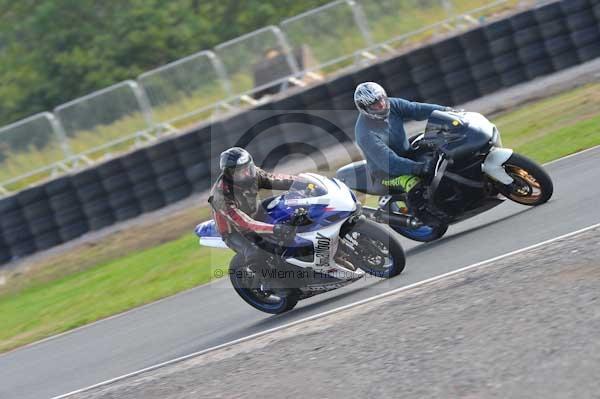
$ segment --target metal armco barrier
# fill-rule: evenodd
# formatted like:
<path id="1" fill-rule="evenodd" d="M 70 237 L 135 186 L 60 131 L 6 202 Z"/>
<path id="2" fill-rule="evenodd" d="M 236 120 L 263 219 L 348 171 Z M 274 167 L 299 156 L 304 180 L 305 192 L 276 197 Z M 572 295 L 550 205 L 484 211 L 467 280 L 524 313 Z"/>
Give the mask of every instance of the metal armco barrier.
<path id="1" fill-rule="evenodd" d="M 355 117 L 352 94 L 356 84 L 365 81 L 377 81 L 385 85 L 391 95 L 422 101 L 437 102 L 446 105 L 456 105 L 513 85 L 593 59 L 600 56 L 600 0 L 566 0 L 541 6 L 417 49 L 311 87 L 299 89 L 292 95 L 184 133 L 76 173 L 71 174 L 0 200 L 0 263 L 4 263 L 70 240 L 84 234 L 162 207 L 209 188 L 216 155 L 229 146 L 241 143 L 234 133 L 244 131 L 257 134 L 247 145 L 260 158 L 271 148 L 276 148 L 278 157 L 296 153 L 307 154 L 340 142 L 351 147 Z M 266 135 L 261 129 L 260 112 L 273 113 L 275 122 Z M 284 123 L 305 123 L 308 127 L 297 135 L 291 135 Z"/>

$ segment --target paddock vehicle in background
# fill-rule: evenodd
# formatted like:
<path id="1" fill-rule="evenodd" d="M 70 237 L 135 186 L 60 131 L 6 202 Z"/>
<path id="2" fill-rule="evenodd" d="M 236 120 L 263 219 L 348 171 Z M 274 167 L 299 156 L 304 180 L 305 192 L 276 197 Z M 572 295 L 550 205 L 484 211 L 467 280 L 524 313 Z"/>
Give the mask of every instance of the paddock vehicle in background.
<path id="1" fill-rule="evenodd" d="M 411 205 L 406 193 L 394 191 L 373 180 L 368 172 L 366 161 L 359 161 L 345 166 L 337 171 L 337 177 L 355 191 L 380 196 L 377 209 L 363 207 L 363 213 L 378 221 L 387 223 L 398 233 L 413 240 L 424 242 L 436 240 L 444 235 L 449 225 L 487 211 L 503 202 L 505 197 L 522 205 L 535 206 L 545 203 L 553 195 L 553 183 L 549 176 L 539 164 L 502 146 L 500 133 L 494 124 L 479 113 L 434 111 L 428 120 L 425 131 L 410 140 L 416 150 L 414 160 L 433 159 L 436 165 L 434 174 L 418 193 L 424 200 L 416 207 Z"/>
<path id="2" fill-rule="evenodd" d="M 360 204 L 351 190 L 342 181 L 310 173 L 300 175 L 303 179 L 294 183 L 288 192 L 262 201 L 264 212 L 263 221 L 272 224 L 284 223 L 296 227 L 296 237 L 286 245 L 274 244 L 261 260 L 253 264 L 246 264 L 243 256 L 236 254 L 229 265 L 229 276 L 234 289 L 248 304 L 264 312 L 278 314 L 292 309 L 299 300 L 342 287 L 358 280 L 367 274 L 388 279 L 401 273 L 405 265 L 405 255 L 399 240 L 388 228 L 362 216 Z M 197 226 L 196 233 L 200 238 L 200 245 L 227 248 L 216 229 L 214 221 L 210 220 Z"/>

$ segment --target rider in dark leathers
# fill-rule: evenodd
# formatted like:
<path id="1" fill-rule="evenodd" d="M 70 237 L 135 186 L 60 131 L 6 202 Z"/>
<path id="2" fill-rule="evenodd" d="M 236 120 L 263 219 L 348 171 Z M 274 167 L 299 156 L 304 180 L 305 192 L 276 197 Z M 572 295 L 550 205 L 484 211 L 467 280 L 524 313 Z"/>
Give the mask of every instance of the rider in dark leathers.
<path id="1" fill-rule="evenodd" d="M 275 225 L 262 222 L 256 219 L 263 211 L 258 196 L 259 189 L 288 190 L 299 177 L 288 175 L 282 175 L 269 173 L 255 166 L 251 156 L 245 149 L 234 147 L 222 152 L 220 160 L 221 173 L 211 190 L 209 201 L 213 209 L 213 215 L 218 230 L 228 247 L 241 254 L 248 260 L 260 256 L 260 249 L 272 252 L 273 245 L 282 245 L 293 238 L 295 234 L 295 228 L 282 224 Z"/>

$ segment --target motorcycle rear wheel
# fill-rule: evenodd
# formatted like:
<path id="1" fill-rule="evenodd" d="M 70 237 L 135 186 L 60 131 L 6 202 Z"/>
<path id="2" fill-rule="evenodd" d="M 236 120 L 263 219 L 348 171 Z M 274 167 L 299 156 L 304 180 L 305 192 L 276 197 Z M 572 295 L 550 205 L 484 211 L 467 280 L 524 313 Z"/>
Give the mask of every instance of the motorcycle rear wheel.
<path id="1" fill-rule="evenodd" d="M 418 228 L 395 226 L 390 226 L 394 231 L 403 236 L 414 241 L 423 242 L 429 242 L 434 241 L 442 237 L 446 232 L 449 226 L 446 224 L 438 224 L 440 225 L 432 226 L 424 225 Z M 390 211 L 394 212 L 401 213 L 401 210 L 396 202 L 390 202 L 389 207 Z"/>
<path id="2" fill-rule="evenodd" d="M 260 276 L 251 269 L 244 261 L 244 257 L 237 253 L 230 262 L 229 273 L 230 280 L 234 289 L 245 302 L 257 309 L 263 312 L 273 314 L 280 314 L 288 311 L 294 308 L 299 300 L 299 296 L 296 290 L 291 289 L 289 293 L 285 295 L 279 294 L 265 288 Z"/>
<path id="3" fill-rule="evenodd" d="M 350 255 L 352 264 L 369 274 L 383 278 L 390 278 L 399 275 L 404 269 L 406 261 L 404 251 L 398 239 L 388 230 L 382 226 L 370 220 L 361 220 L 351 230 L 346 233 L 342 239 L 347 240 L 354 249 Z"/>
<path id="4" fill-rule="evenodd" d="M 523 205 L 532 206 L 540 205 L 548 201 L 551 197 L 553 193 L 553 183 L 550 177 L 542 167 L 535 162 L 524 156 L 514 152 L 509 159 L 503 165 L 507 174 L 511 176 L 514 180 L 513 184 L 508 186 L 502 185 L 498 185 L 498 189 L 502 195 L 513 201 Z"/>

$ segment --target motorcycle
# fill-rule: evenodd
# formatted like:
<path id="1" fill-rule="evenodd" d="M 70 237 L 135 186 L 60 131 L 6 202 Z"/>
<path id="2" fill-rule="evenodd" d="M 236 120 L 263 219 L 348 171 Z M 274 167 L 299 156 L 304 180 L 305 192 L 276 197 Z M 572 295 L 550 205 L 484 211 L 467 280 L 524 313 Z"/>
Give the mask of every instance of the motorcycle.
<path id="1" fill-rule="evenodd" d="M 380 196 L 377 208 L 363 207 L 363 212 L 378 222 L 388 223 L 393 230 L 412 240 L 426 242 L 437 240 L 446 233 L 448 226 L 487 211 L 501 204 L 507 198 L 522 205 L 535 206 L 548 202 L 553 193 L 553 183 L 550 177 L 539 164 L 503 146 L 498 128 L 482 115 L 474 112 L 434 111 L 427 122 L 425 131 L 409 139 L 415 151 L 413 159 L 420 162 L 431 158 L 436 166 L 432 179 L 422 185 L 418 194 L 422 200 L 411 203 L 409 196 L 401 190 L 395 192 L 393 188 L 386 187 L 372 177 L 367 168 L 366 161 L 359 161 L 340 168 L 336 174 L 337 178 L 357 192 Z"/>
<path id="2" fill-rule="evenodd" d="M 247 264 L 243 256 L 236 254 L 230 262 L 228 273 L 233 287 L 242 299 L 255 308 L 267 313 L 278 314 L 290 310 L 301 300 L 351 284 L 368 274 L 383 278 L 390 278 L 401 273 L 405 265 L 405 253 L 397 237 L 385 226 L 378 224 L 362 215 L 362 208 L 351 189 L 339 180 L 306 172 L 286 192 L 262 201 L 263 216 L 259 217 L 262 221 L 272 224 L 284 223 L 295 227 L 296 234 L 291 243 L 272 245 L 261 261 L 254 264 Z M 228 247 L 218 232 L 214 221 L 210 220 L 198 225 L 195 230 L 201 245 L 220 248 Z"/>

